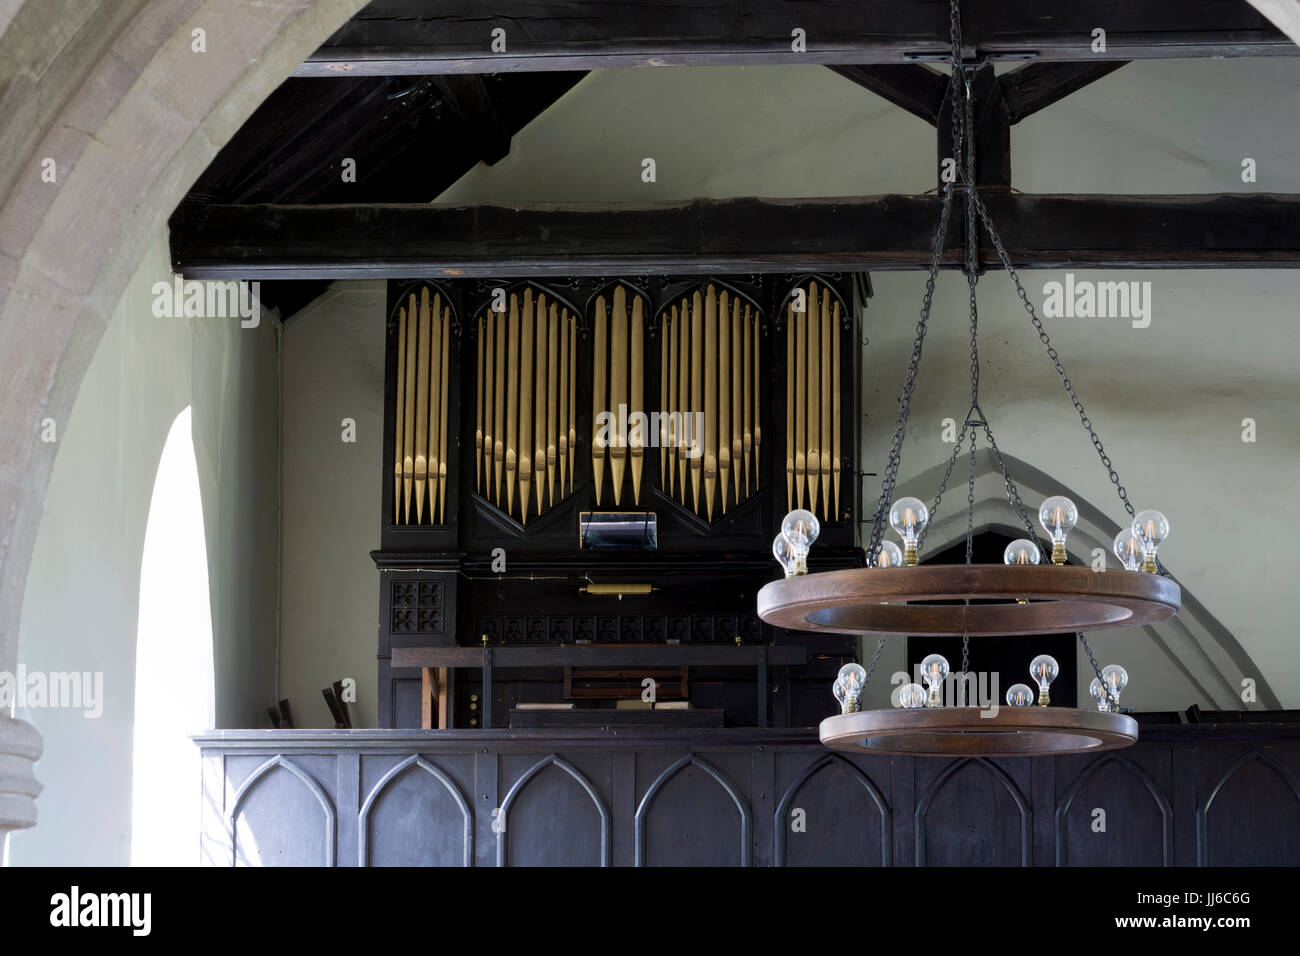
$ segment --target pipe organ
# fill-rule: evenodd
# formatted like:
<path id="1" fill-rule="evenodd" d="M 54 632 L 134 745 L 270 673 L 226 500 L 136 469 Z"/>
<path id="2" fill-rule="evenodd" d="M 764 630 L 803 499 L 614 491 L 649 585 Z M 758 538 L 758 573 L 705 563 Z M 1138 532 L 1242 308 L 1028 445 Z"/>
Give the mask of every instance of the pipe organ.
<path id="1" fill-rule="evenodd" d="M 758 372 L 761 314 L 756 305 L 739 294 L 709 281 L 684 295 L 660 314 L 660 387 L 665 413 L 660 422 L 661 490 L 712 523 L 716 509 L 719 515 L 752 496 L 761 466 L 761 376 Z"/>
<path id="2" fill-rule="evenodd" d="M 657 708 L 650 717 L 696 723 L 802 725 L 825 710 L 825 683 L 854 651 L 852 638 L 785 633 L 762 624 L 754 612 L 754 594 L 778 573 L 769 548 L 789 508 L 808 506 L 823 522 L 815 559 L 819 569 L 860 566 L 856 396 L 860 379 L 855 318 L 870 294 L 863 276 L 824 274 L 393 280 L 389 284 L 380 548 L 371 554 L 380 572 L 380 726 L 417 726 L 436 710 L 457 727 L 553 725 L 562 717 L 528 706 L 576 707 L 567 720 L 611 719 L 613 701 L 584 693 L 585 681 L 598 680 L 606 690 L 641 673 L 625 663 L 651 653 L 650 674 L 682 670 L 673 647 L 697 646 L 686 717 Z M 656 534 L 619 552 L 582 549 L 579 516 L 589 511 L 609 520 L 655 521 Z M 424 652 L 453 655 L 444 678 L 410 664 Z M 487 670 L 495 648 L 534 647 L 533 656 L 501 653 L 500 672 Z M 432 711 L 425 700 L 435 685 L 446 697 Z M 765 694 L 772 680 L 785 689 L 779 697 Z"/>
<path id="3" fill-rule="evenodd" d="M 539 516 L 555 506 L 557 483 L 561 500 L 572 491 L 574 475 L 577 319 L 569 305 L 530 285 L 501 296 L 500 309 L 488 308 L 476 322 L 475 391 L 474 492 L 526 525 L 530 514 Z"/>
<path id="4" fill-rule="evenodd" d="M 397 394 L 393 449 L 393 524 L 406 525 L 445 523 L 448 443 L 447 410 L 449 373 L 448 365 L 452 319 L 450 306 L 445 305 L 440 293 L 425 286 L 417 292 L 411 292 L 405 305 L 400 306 L 397 325 Z"/>
<path id="5" fill-rule="evenodd" d="M 812 279 L 793 290 L 786 303 L 786 496 L 787 510 L 806 507 L 825 521 L 840 514 L 843 421 L 840 398 L 842 352 L 835 344 L 836 330 L 841 326 L 843 303 L 830 288 Z"/>
<path id="6" fill-rule="evenodd" d="M 645 455 L 649 437 L 645 401 L 646 368 L 645 363 L 645 296 L 632 290 L 620 283 L 613 288 L 611 296 L 597 295 L 594 306 L 594 337 L 592 363 L 592 411 L 593 431 L 591 453 L 595 505 L 600 506 L 607 461 L 614 505 L 620 505 L 626 475 L 630 475 L 633 504 L 640 504 Z"/>

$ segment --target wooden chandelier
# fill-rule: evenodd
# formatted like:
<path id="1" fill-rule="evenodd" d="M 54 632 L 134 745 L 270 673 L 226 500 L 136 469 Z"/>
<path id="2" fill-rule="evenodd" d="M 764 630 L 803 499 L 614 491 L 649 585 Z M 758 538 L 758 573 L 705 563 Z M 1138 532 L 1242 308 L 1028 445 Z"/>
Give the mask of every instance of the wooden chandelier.
<path id="1" fill-rule="evenodd" d="M 764 585 L 757 597 L 758 614 L 767 623 L 788 629 L 839 633 L 941 635 L 1019 635 L 1147 625 L 1170 618 L 1180 606 L 1180 586 L 1170 578 L 1142 572 L 1115 570 L 1098 572 L 1081 566 L 961 565 L 852 569 L 791 577 Z"/>

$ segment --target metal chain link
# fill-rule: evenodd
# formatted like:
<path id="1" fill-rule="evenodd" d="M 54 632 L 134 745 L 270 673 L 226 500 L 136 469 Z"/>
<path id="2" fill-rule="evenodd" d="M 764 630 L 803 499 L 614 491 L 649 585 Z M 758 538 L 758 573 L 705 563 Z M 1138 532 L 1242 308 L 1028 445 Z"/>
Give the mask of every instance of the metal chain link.
<path id="1" fill-rule="evenodd" d="M 1083 632 L 1079 630 L 1076 634 L 1086 653 L 1090 663 L 1099 682 L 1105 692 L 1107 700 L 1113 705 L 1119 702 L 1111 693 L 1102 675 L 1101 670 L 1090 647 L 1087 642 Z"/>

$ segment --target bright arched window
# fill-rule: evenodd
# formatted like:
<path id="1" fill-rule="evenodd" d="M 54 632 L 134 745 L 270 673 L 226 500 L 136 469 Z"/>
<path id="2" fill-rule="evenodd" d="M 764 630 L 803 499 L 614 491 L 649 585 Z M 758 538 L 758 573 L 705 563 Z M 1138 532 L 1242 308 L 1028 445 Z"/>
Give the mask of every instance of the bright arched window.
<path id="1" fill-rule="evenodd" d="M 199 861 L 201 756 L 188 735 L 211 729 L 215 720 L 214 664 L 206 544 L 197 464 L 193 446 L 191 408 L 186 408 L 174 421 L 162 452 L 151 500 L 142 556 L 135 672 L 131 859 L 133 865 L 196 865 Z"/>

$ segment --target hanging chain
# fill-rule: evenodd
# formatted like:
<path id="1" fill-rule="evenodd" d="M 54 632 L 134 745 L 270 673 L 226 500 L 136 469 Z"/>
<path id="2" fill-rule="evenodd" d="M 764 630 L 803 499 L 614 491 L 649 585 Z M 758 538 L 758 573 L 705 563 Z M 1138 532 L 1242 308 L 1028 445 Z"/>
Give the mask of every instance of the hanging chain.
<path id="1" fill-rule="evenodd" d="M 888 510 L 892 502 L 915 382 L 923 348 L 945 236 L 947 231 L 952 203 L 952 191 L 945 191 L 939 223 L 934 236 L 926 286 L 912 351 L 902 389 L 895 429 L 882 482 L 882 491 L 875 510 L 873 530 L 867 551 L 868 563 L 875 564 L 883 536 Z"/>
<path id="2" fill-rule="evenodd" d="M 1118 703 L 1118 699 L 1111 693 L 1107 684 L 1102 675 L 1101 670 L 1091 649 L 1087 642 L 1083 632 L 1076 632 L 1078 639 L 1086 653 L 1097 679 L 1104 691 L 1107 699 L 1113 706 Z"/>

